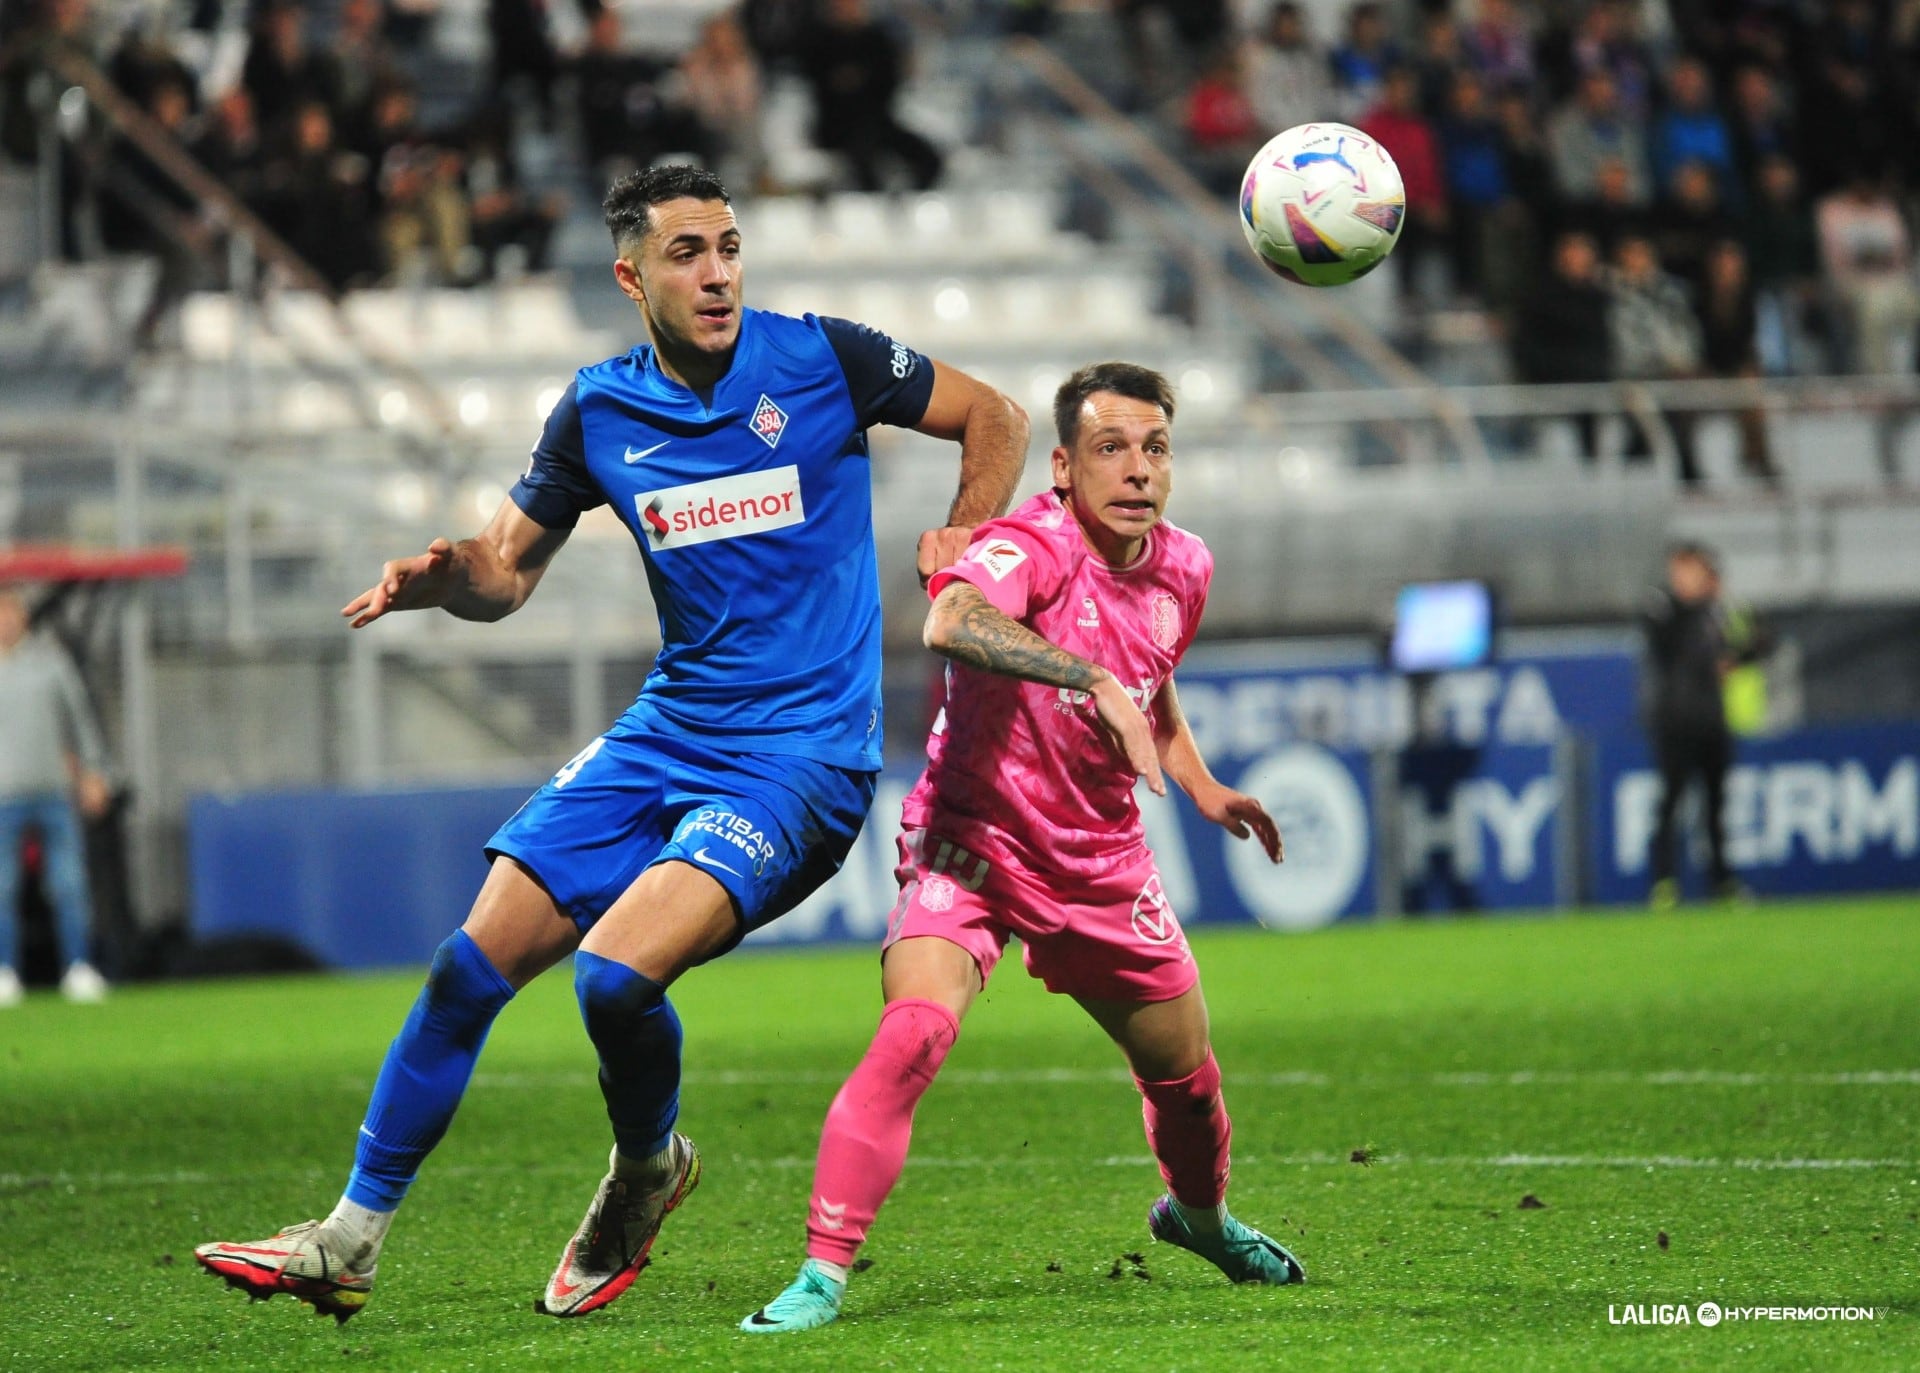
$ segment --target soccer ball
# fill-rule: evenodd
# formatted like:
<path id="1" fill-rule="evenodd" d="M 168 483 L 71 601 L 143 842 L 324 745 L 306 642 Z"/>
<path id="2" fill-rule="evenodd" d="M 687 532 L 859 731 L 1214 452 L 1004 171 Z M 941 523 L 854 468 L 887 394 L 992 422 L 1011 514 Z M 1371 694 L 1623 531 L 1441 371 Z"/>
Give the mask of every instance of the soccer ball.
<path id="1" fill-rule="evenodd" d="M 1241 228 L 1266 266 L 1285 279 L 1309 286 L 1338 286 L 1363 276 L 1384 260 L 1398 240 L 1404 218 L 1405 196 L 1401 175 L 1386 149 L 1373 137 L 1342 123 L 1308 123 L 1280 133 L 1260 148 L 1245 173 L 1240 196 Z"/>

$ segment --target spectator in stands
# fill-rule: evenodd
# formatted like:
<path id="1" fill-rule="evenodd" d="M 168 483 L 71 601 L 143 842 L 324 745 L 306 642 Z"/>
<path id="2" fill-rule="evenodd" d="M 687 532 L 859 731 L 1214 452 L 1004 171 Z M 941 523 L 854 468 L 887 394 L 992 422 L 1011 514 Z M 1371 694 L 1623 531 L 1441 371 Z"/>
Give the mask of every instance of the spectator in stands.
<path id="1" fill-rule="evenodd" d="M 1536 245 L 1546 241 L 1553 218 L 1556 194 L 1551 155 L 1537 111 L 1527 91 L 1516 88 L 1501 92 L 1495 102 L 1495 115 L 1500 128 L 1502 158 L 1515 201 L 1526 217 L 1531 228 L 1530 243 Z M 1525 280 L 1532 280 L 1531 262 Z"/>
<path id="2" fill-rule="evenodd" d="M 749 44 L 764 71 L 799 71 L 802 54 L 812 30 L 814 0 L 741 0 L 739 18 Z"/>
<path id="3" fill-rule="evenodd" d="M 1510 0 L 1480 0 L 1467 35 L 1467 49 L 1474 68 L 1487 84 L 1493 89 L 1523 89 L 1531 86 L 1535 78 L 1533 40 L 1526 18 Z"/>
<path id="4" fill-rule="evenodd" d="M 545 127 L 551 125 L 553 87 L 558 73 L 558 56 L 548 28 L 546 0 L 486 0 L 486 21 L 491 43 L 493 92 L 504 95 L 517 107 L 529 109 Z"/>
<path id="5" fill-rule="evenodd" d="M 619 12 L 611 6 L 601 9 L 590 22 L 586 47 L 574 63 L 575 85 L 588 181 L 596 197 L 613 178 L 652 164 L 668 153 L 690 154 L 702 161 L 711 159 L 711 137 L 691 112 L 671 98 L 669 66 L 625 50 Z"/>
<path id="6" fill-rule="evenodd" d="M 1827 337 L 1819 290 L 1820 261 L 1813 215 L 1801 194 L 1797 168 L 1784 156 L 1772 156 L 1760 165 L 1755 197 L 1742 218 L 1748 262 L 1756 296 L 1761 370 L 1773 376 L 1808 370 L 1796 364 L 1809 351 L 1808 339 Z"/>
<path id="7" fill-rule="evenodd" d="M 870 17 L 865 0 L 826 0 L 822 16 L 807 41 L 802 64 L 812 91 L 814 110 L 813 139 L 817 146 L 843 156 L 859 189 L 873 192 L 887 186 L 887 164 L 899 164 L 912 188 L 924 190 L 938 182 L 945 157 L 929 140 L 899 121 L 897 99 L 908 75 L 910 54 L 907 40 L 892 26 Z"/>
<path id="8" fill-rule="evenodd" d="M 1379 102 L 1388 69 L 1400 61 L 1400 53 L 1394 41 L 1382 6 L 1374 0 L 1361 0 L 1349 9 L 1345 39 L 1331 53 L 1330 64 L 1343 111 L 1349 118 Z"/>
<path id="9" fill-rule="evenodd" d="M 1185 133 L 1195 174 L 1213 191 L 1226 197 L 1236 193 L 1247 163 L 1264 141 L 1263 131 L 1247 87 L 1243 51 L 1235 45 L 1221 45 L 1190 90 L 1186 102 Z"/>
<path id="10" fill-rule="evenodd" d="M 1421 19 L 1417 49 L 1413 64 L 1418 83 L 1418 108 L 1427 118 L 1436 122 L 1443 118 L 1448 108 L 1455 76 L 1469 67 L 1461 27 L 1449 11 L 1441 9 L 1424 14 Z"/>
<path id="11" fill-rule="evenodd" d="M 679 71 L 690 113 L 710 135 L 718 173 L 729 186 L 767 189 L 769 180 L 761 122 L 762 86 L 760 69 L 738 20 L 727 12 L 706 20 L 696 44 L 682 58 Z"/>
<path id="12" fill-rule="evenodd" d="M 1400 168 L 1406 192 L 1406 218 L 1393 258 L 1397 263 L 1402 297 L 1413 298 L 1423 295 L 1421 276 L 1423 265 L 1447 252 L 1449 228 L 1449 209 L 1437 137 L 1419 107 L 1419 84 L 1413 67 L 1398 63 L 1387 70 L 1381 89 L 1381 102 L 1360 118 L 1359 127 L 1379 140 Z"/>
<path id="13" fill-rule="evenodd" d="M 1612 74 L 1598 67 L 1585 73 L 1580 79 L 1577 96 L 1555 113 L 1550 122 L 1548 135 L 1558 193 L 1568 201 L 1592 201 L 1600 194 L 1600 168 L 1609 161 L 1618 161 L 1627 172 L 1629 200 L 1636 205 L 1645 205 L 1650 198 L 1644 123 L 1622 103 Z"/>
<path id="14" fill-rule="evenodd" d="M 1248 83 L 1258 121 L 1268 136 L 1303 123 L 1329 118 L 1336 112 L 1327 55 L 1313 39 L 1300 5 L 1292 0 L 1281 0 L 1270 7 L 1264 28 L 1249 47 Z"/>
<path id="15" fill-rule="evenodd" d="M 1512 235 L 1528 231 L 1524 222 L 1515 223 L 1513 190 L 1508 176 L 1501 129 L 1489 109 L 1483 80 L 1470 70 L 1455 73 L 1439 132 L 1448 201 L 1452 208 L 1451 261 L 1455 285 L 1466 292 L 1486 295 L 1489 284 L 1500 276 L 1499 255 L 1510 250 Z"/>
<path id="16" fill-rule="evenodd" d="M 1895 154 L 1894 131 L 1900 127 L 1894 96 L 1904 74 L 1892 71 L 1889 35 L 1877 21 L 1871 0 L 1833 0 L 1809 45 L 1798 107 L 1807 132 L 1806 148 L 1826 152 L 1805 162 L 1802 173 L 1815 197 L 1844 186 L 1852 163 L 1881 170 Z"/>
<path id="17" fill-rule="evenodd" d="M 1717 106 L 1711 77 L 1703 62 L 1685 56 L 1674 63 L 1667 74 L 1668 102 L 1653 122 L 1651 168 L 1656 185 L 1670 188 L 1683 165 L 1703 165 L 1716 180 L 1721 198 L 1733 194 L 1737 188 L 1732 137 L 1726 120 Z"/>
<path id="18" fill-rule="evenodd" d="M 1906 224 L 1882 177 L 1857 169 L 1844 187 L 1820 200 L 1816 215 L 1820 254 L 1826 289 L 1840 325 L 1848 371 L 1878 373 L 1913 368 L 1912 335 L 1920 316 L 1920 296 L 1915 293 L 1913 248 Z"/>
<path id="19" fill-rule="evenodd" d="M 482 274 L 489 280 L 501 274 L 502 255 L 510 248 L 517 255 L 519 270 L 538 273 L 547 269 L 552 237 L 567 208 L 563 197 L 555 191 L 538 197 L 524 189 L 513 150 L 510 109 L 498 100 L 481 109 L 469 129 L 464 158 L 465 180 L 472 244 L 480 256 Z"/>
<path id="20" fill-rule="evenodd" d="M 1762 67 L 1748 65 L 1740 69 L 1734 80 L 1730 131 L 1744 194 L 1740 203 L 1749 203 L 1757 190 L 1761 169 L 1772 158 L 1785 158 L 1792 162 L 1798 159 L 1797 133 L 1780 83 Z"/>
<path id="21" fill-rule="evenodd" d="M 406 79 L 383 31 L 385 13 L 380 0 L 343 0 L 336 14 L 335 30 L 327 52 L 335 80 L 333 112 L 342 142 L 357 147 L 377 93 Z"/>
<path id="22" fill-rule="evenodd" d="M 200 103 L 198 78 L 169 44 L 156 14 L 149 14 L 139 19 L 129 28 L 105 69 L 107 76 L 133 102 L 144 107 L 151 104 L 156 89 L 163 84 L 177 87 L 186 93 L 189 113 L 197 111 Z"/>
<path id="23" fill-rule="evenodd" d="M 1614 251 L 1614 267 L 1607 277 L 1609 326 L 1615 377 L 1627 381 L 1672 381 L 1699 377 L 1704 363 L 1701 329 L 1685 284 L 1665 271 L 1652 239 L 1636 235 L 1623 238 Z M 1680 480 L 1690 488 L 1700 481 L 1693 439 L 1694 413 L 1648 401 L 1630 402 L 1627 458 L 1648 459 L 1656 448 L 1651 430 L 1656 417 L 1672 437 Z"/>
<path id="24" fill-rule="evenodd" d="M 1561 235 L 1555 244 L 1550 272 L 1523 302 L 1511 337 L 1515 369 L 1522 380 L 1535 383 L 1587 383 L 1609 380 L 1613 371 L 1611 337 L 1608 326 L 1609 295 L 1602 279 L 1599 253 L 1591 236 L 1575 232 Z M 1575 414 L 1583 458 L 1592 463 L 1597 455 L 1598 423 L 1594 412 Z"/>
<path id="25" fill-rule="evenodd" d="M 1634 193 L 1632 173 L 1624 159 L 1609 156 L 1601 161 L 1597 170 L 1594 196 L 1562 205 L 1558 217 L 1563 227 L 1577 229 L 1592 235 L 1603 254 L 1610 256 L 1623 239 L 1633 236 L 1644 236 L 1652 231 L 1653 213 Z"/>
<path id="26" fill-rule="evenodd" d="M 252 98 L 243 85 L 233 85 L 215 101 L 201 130 L 187 147 L 191 156 L 250 207 L 256 203 L 261 192 L 260 178 L 265 159 L 265 146 L 256 120 Z"/>
<path id="27" fill-rule="evenodd" d="M 1708 253 L 1717 242 L 1737 237 L 1737 224 L 1721 200 L 1720 183 L 1705 162 L 1689 161 L 1676 168 L 1669 187 L 1669 196 L 1654 216 L 1652 230 L 1660 258 L 1666 268 L 1698 292 L 1703 284 Z"/>
<path id="28" fill-rule="evenodd" d="M 202 220 L 198 200 L 130 138 L 116 137 L 108 146 L 99 168 L 98 225 L 103 246 L 110 252 L 137 254 L 151 258 L 158 268 L 154 286 L 134 327 L 133 346 L 144 353 L 156 344 L 160 328 L 195 282 L 198 257 L 211 244 L 211 234 Z M 162 133 L 181 142 L 189 135 L 190 98 L 187 86 L 169 76 L 161 76 L 149 89 L 145 112 Z"/>
<path id="29" fill-rule="evenodd" d="M 76 669 L 57 644 L 32 637 L 28 606 L 18 589 L 0 586 L 0 937 L 0 1009 L 18 1005 L 23 991 L 14 966 L 19 962 L 19 902 L 24 840 L 29 828 L 38 832 L 42 855 L 42 882 L 56 917 L 64 974 L 61 986 L 69 1001 L 99 1001 L 108 986 L 89 961 L 92 920 L 83 837 L 76 810 L 90 818 L 104 813 L 110 801 L 101 737 Z"/>
<path id="30" fill-rule="evenodd" d="M 375 267 L 372 194 L 367 159 L 338 146 L 327 105 L 311 99 L 296 110 L 282 151 L 268 161 L 262 176 L 262 214 L 271 227 L 337 291 L 372 277 Z"/>
<path id="31" fill-rule="evenodd" d="M 1646 647 L 1644 663 L 1648 735 L 1662 780 L 1662 793 L 1649 855 L 1652 906 L 1671 910 L 1678 902 L 1674 845 L 1679 803 L 1695 781 L 1700 782 L 1710 859 L 1709 878 L 1715 896 L 1730 898 L 1742 895 L 1727 861 L 1723 816 L 1725 779 L 1733 759 L 1733 740 L 1726 718 L 1723 682 L 1731 661 L 1719 598 L 1718 560 L 1702 545 L 1682 542 L 1668 552 L 1666 587 L 1654 592 L 1641 618 Z"/>
<path id="32" fill-rule="evenodd" d="M 1653 59 L 1640 30 L 1638 0 L 1594 0 L 1577 21 L 1570 54 L 1581 78 L 1603 73 L 1610 81 L 1615 109 L 1634 123 L 1643 126 L 1650 109 L 1653 92 Z"/>
<path id="33" fill-rule="evenodd" d="M 330 126 L 340 102 L 337 74 L 327 56 L 313 52 L 308 45 L 305 8 L 294 0 L 271 0 L 256 12 L 241 79 L 253 102 L 256 117 L 270 139 L 285 134 L 300 108 L 316 101 L 328 111 Z"/>
<path id="34" fill-rule="evenodd" d="M 1227 0 L 1109 0 L 1128 59 L 1128 80 L 1114 95 L 1123 109 L 1138 110 L 1158 106 L 1189 85 L 1212 62 L 1218 49 L 1233 37 Z"/>
<path id="35" fill-rule="evenodd" d="M 384 278 L 399 283 L 469 284 L 481 274 L 472 250 L 470 215 L 463 182 L 464 163 L 458 150 L 412 131 L 389 144 L 377 168 L 378 230 Z"/>
<path id="36" fill-rule="evenodd" d="M 1756 379 L 1760 374 L 1757 346 L 1758 319 L 1745 250 L 1733 239 L 1724 239 L 1714 244 L 1706 255 L 1698 306 L 1706 373 L 1720 379 Z M 1773 464 L 1765 415 L 1756 389 L 1753 400 L 1735 412 L 1740 434 L 1741 465 L 1749 474 L 1769 486 L 1778 485 L 1778 474 Z"/>

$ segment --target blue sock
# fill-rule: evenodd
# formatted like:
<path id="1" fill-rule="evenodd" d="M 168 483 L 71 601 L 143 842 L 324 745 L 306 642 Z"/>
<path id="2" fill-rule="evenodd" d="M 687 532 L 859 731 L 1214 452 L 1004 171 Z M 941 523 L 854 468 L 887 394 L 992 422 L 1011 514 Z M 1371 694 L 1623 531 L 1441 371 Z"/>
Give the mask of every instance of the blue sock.
<path id="1" fill-rule="evenodd" d="M 666 988 L 623 964 L 582 950 L 575 954 L 576 991 L 586 1028 L 600 1056 L 600 1082 L 620 1154 L 633 1161 L 645 1160 L 668 1146 L 677 1116 L 683 1030 L 666 993 Z"/>
<path id="2" fill-rule="evenodd" d="M 439 1142 L 452 1120 L 494 1019 L 514 995 L 513 989 L 464 931 L 457 931 L 437 948 L 425 986 L 385 1058 L 359 1135 L 354 1166 L 345 1192 L 348 1199 L 371 1210 L 386 1212 L 398 1208 L 427 1153 Z"/>

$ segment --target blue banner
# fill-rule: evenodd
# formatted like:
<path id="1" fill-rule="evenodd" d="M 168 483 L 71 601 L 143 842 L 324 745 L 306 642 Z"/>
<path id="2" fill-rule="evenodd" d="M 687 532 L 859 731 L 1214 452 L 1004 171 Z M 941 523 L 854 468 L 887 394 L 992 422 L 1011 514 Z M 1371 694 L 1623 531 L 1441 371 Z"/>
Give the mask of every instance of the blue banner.
<path id="1" fill-rule="evenodd" d="M 1773 739 L 1741 741 L 1727 781 L 1724 820 L 1730 865 L 1745 884 L 1762 895 L 1920 888 L 1920 724 L 1805 729 Z M 1662 786 L 1644 740 L 1634 736 L 1613 736 L 1596 747 L 1589 800 L 1591 898 L 1601 902 L 1644 902 L 1649 890 L 1648 858 Z M 1682 824 L 1682 883 L 1690 892 L 1700 890 L 1704 839 L 1697 822 Z"/>
<path id="2" fill-rule="evenodd" d="M 1555 748 L 1541 745 L 1495 746 L 1478 749 L 1455 747 L 1410 749 L 1397 758 L 1399 813 L 1382 819 L 1395 824 L 1401 883 L 1401 908 L 1405 913 L 1549 907 L 1568 889 L 1570 876 L 1560 869 L 1567 851 L 1562 832 L 1566 824 L 1562 780 L 1555 772 Z"/>

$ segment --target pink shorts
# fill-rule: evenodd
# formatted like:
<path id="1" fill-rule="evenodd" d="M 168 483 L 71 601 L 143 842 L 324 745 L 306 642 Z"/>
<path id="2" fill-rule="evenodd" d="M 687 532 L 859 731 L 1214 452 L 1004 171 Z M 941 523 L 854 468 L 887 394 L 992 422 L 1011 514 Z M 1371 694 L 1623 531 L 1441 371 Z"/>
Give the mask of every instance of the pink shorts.
<path id="1" fill-rule="evenodd" d="M 1118 871 L 1087 877 L 1040 876 L 1009 860 L 989 861 L 923 830 L 908 830 L 899 839 L 900 860 L 895 872 L 900 891 L 882 950 L 905 938 L 937 936 L 966 949 L 978 966 L 984 986 L 1012 935 L 1022 938 L 1026 967 L 1050 992 L 1106 1000 L 1158 1003 L 1182 995 L 1199 980 L 1185 935 L 1164 893 L 1152 855 Z"/>

